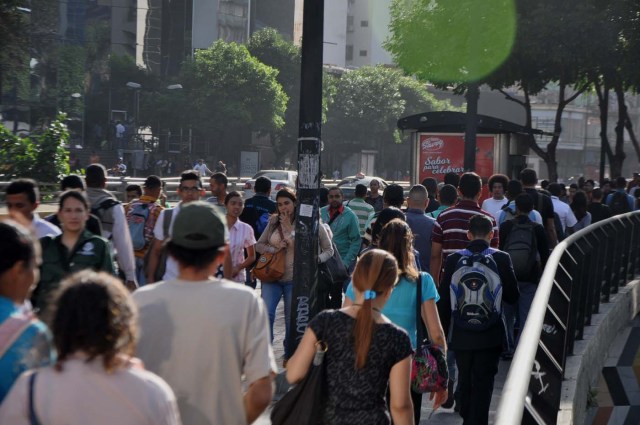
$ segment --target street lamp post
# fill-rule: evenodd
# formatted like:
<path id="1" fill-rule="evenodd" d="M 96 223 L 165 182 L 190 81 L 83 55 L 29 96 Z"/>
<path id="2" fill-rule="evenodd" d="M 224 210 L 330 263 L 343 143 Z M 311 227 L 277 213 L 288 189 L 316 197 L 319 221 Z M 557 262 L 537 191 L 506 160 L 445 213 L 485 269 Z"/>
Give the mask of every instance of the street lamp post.
<path id="1" fill-rule="evenodd" d="M 84 149 L 85 143 L 84 144 L 85 138 L 85 111 L 84 98 L 82 94 L 77 92 L 74 93 L 70 96 L 75 99 L 79 99 L 82 98 L 82 102 L 81 125 L 81 143 Z"/>

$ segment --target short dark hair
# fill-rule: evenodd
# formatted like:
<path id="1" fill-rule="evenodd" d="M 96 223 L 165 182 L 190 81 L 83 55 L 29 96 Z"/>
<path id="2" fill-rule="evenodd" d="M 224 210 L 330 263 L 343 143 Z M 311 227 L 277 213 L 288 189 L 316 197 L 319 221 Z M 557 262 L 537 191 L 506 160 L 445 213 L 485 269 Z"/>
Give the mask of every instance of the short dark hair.
<path id="1" fill-rule="evenodd" d="M 358 184 L 355 186 L 354 195 L 356 197 L 361 198 L 366 196 L 368 189 L 366 185 L 362 184 Z"/>
<path id="2" fill-rule="evenodd" d="M 507 191 L 506 190 L 507 185 L 509 181 L 509 179 L 506 175 L 502 174 L 494 174 L 489 178 L 488 182 L 488 186 L 489 190 L 492 190 L 494 183 L 498 183 L 502 184 L 503 190 Z"/>
<path id="3" fill-rule="evenodd" d="M 522 184 L 528 186 L 535 185 L 537 182 L 537 175 L 536 171 L 530 168 L 524 168 L 520 173 L 520 180 Z"/>
<path id="4" fill-rule="evenodd" d="M 439 198 L 441 203 L 448 206 L 455 204 L 458 197 L 458 193 L 456 188 L 450 184 L 446 184 L 439 190 Z"/>
<path id="5" fill-rule="evenodd" d="M 467 172 L 462 175 L 458 187 L 463 197 L 466 198 L 471 199 L 477 196 L 480 192 L 482 188 L 482 181 L 479 175 L 473 172 Z"/>
<path id="6" fill-rule="evenodd" d="M 193 180 L 197 181 L 199 189 L 200 188 L 202 188 L 202 184 L 200 176 L 198 172 L 194 170 L 186 170 L 181 173 L 180 180 L 180 185 L 185 181 Z"/>
<path id="7" fill-rule="evenodd" d="M 64 192 L 60 195 L 58 204 L 60 209 L 62 209 L 66 200 L 70 198 L 76 199 L 84 205 L 87 210 L 90 209 L 90 204 L 88 199 L 85 193 L 80 191 L 76 189 L 71 189 Z"/>
<path id="8" fill-rule="evenodd" d="M 399 208 L 391 206 L 393 207 L 388 207 L 381 210 L 372 226 L 371 231 L 371 240 L 375 241 L 381 232 L 383 227 L 393 219 L 401 219 L 402 221 L 406 221 L 406 216 Z"/>
<path id="9" fill-rule="evenodd" d="M 87 186 L 93 188 L 100 188 L 104 183 L 107 179 L 107 172 L 105 167 L 101 164 L 91 164 L 85 168 L 85 178 Z"/>
<path id="10" fill-rule="evenodd" d="M 148 175 L 143 184 L 144 188 L 149 189 L 155 189 L 161 187 L 163 182 L 162 182 L 161 178 L 155 175 Z"/>
<path id="11" fill-rule="evenodd" d="M 515 205 L 518 211 L 529 214 L 533 209 L 533 200 L 530 195 L 526 193 L 522 193 L 515 198 Z"/>
<path id="12" fill-rule="evenodd" d="M 79 189 L 83 191 L 86 190 L 86 185 L 82 177 L 76 174 L 71 174 L 64 177 L 61 181 L 60 185 L 60 189 L 63 191 L 70 189 Z"/>
<path id="13" fill-rule="evenodd" d="M 563 185 L 559 183 L 550 183 L 548 187 L 548 191 L 550 192 L 552 196 L 560 196 L 562 191 Z"/>
<path id="14" fill-rule="evenodd" d="M 227 204 L 231 198 L 236 197 L 243 199 L 243 198 L 240 192 L 236 191 L 230 191 L 225 197 L 224 201 L 224 205 L 228 205 Z"/>
<path id="15" fill-rule="evenodd" d="M 268 177 L 264 176 L 261 176 L 256 179 L 254 186 L 254 192 L 257 193 L 265 194 L 269 192 L 271 188 L 271 181 Z"/>
<path id="16" fill-rule="evenodd" d="M 438 183 L 436 179 L 431 177 L 428 177 L 424 179 L 421 183 L 427 190 L 430 198 L 435 198 L 438 192 Z"/>
<path id="17" fill-rule="evenodd" d="M 570 189 L 576 189 L 577 191 L 578 187 L 578 184 L 574 183 L 571 183 L 569 186 Z"/>
<path id="18" fill-rule="evenodd" d="M 228 185 L 228 179 L 227 177 L 224 173 L 220 172 L 216 172 L 210 176 L 210 180 L 214 180 L 217 184 L 221 184 L 225 186 L 225 189 Z"/>
<path id="19" fill-rule="evenodd" d="M 617 188 L 622 189 L 626 188 L 627 183 L 625 177 L 621 176 L 618 176 L 615 180 Z"/>
<path id="20" fill-rule="evenodd" d="M 133 355 L 137 339 L 136 319 L 138 310 L 123 283 L 107 273 L 84 270 L 70 276 L 62 282 L 60 290 L 56 296 L 52 313 L 51 328 L 58 356 L 56 370 L 62 370 L 64 361 L 69 359 L 75 352 L 82 351 L 88 355 L 87 362 L 100 357 L 105 369 L 110 372 L 123 364 L 118 354 Z"/>
<path id="21" fill-rule="evenodd" d="M 37 182 L 35 180 L 26 178 L 19 178 L 11 181 L 6 190 L 6 195 L 26 194 L 28 199 L 30 203 L 35 204 L 39 199 L 39 191 Z"/>
<path id="22" fill-rule="evenodd" d="M 547 189 L 550 183 L 549 180 L 543 179 L 540 183 L 541 188 L 543 189 Z"/>
<path id="23" fill-rule="evenodd" d="M 328 192 L 334 191 L 338 191 L 343 197 L 343 192 L 341 188 L 337 186 L 333 186 L 328 189 Z"/>
<path id="24" fill-rule="evenodd" d="M 453 172 L 449 172 L 447 173 L 446 173 L 443 180 L 445 184 L 450 184 L 454 186 L 455 187 L 459 187 L 460 177 L 457 173 Z"/>
<path id="25" fill-rule="evenodd" d="M 138 184 L 129 184 L 131 185 L 127 185 L 127 186 L 125 189 L 126 192 L 135 191 L 139 195 L 137 196 L 142 196 L 142 187 Z"/>
<path id="26" fill-rule="evenodd" d="M 478 214 L 469 219 L 469 231 L 473 237 L 479 238 L 483 238 L 490 234 L 493 229 L 493 223 L 488 217 L 483 214 Z"/>
<path id="27" fill-rule="evenodd" d="M 603 197 L 603 192 L 601 188 L 594 188 L 592 192 L 592 199 L 594 199 L 601 200 Z"/>
<path id="28" fill-rule="evenodd" d="M 36 253 L 36 247 L 37 239 L 25 228 L 21 225 L 11 220 L 0 221 L 0 276 L 13 267 L 16 262 L 23 261 L 25 265 L 33 265 Z"/>
<path id="29" fill-rule="evenodd" d="M 401 207 L 404 201 L 404 190 L 400 185 L 396 184 L 389 184 L 384 190 L 383 195 L 383 199 L 387 204 L 389 206 L 393 206 L 399 208 Z"/>
<path id="30" fill-rule="evenodd" d="M 511 199 L 515 199 L 519 194 L 523 192 L 523 186 L 521 182 L 517 180 L 510 180 L 507 185 L 506 192 L 509 198 Z"/>
<path id="31" fill-rule="evenodd" d="M 586 183 L 590 183 L 593 186 L 595 186 L 595 181 L 592 179 L 588 179 L 584 182 Z"/>
<path id="32" fill-rule="evenodd" d="M 171 256 L 180 264 L 185 267 L 193 267 L 199 270 L 206 268 L 215 260 L 218 255 L 223 255 L 223 251 L 219 249 L 223 247 L 216 247 L 205 249 L 195 249 L 185 248 L 175 244 L 169 240 L 167 243 L 167 250 L 170 256 Z"/>

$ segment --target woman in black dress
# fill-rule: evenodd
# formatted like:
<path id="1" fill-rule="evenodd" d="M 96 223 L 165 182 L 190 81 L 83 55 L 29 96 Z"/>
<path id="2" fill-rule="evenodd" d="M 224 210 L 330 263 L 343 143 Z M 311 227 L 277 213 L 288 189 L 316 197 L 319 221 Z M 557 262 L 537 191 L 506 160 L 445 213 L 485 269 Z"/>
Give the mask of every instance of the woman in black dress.
<path id="1" fill-rule="evenodd" d="M 380 313 L 398 279 L 398 268 L 396 259 L 386 251 L 375 249 L 365 252 L 356 265 L 352 280 L 355 292 L 355 303 L 340 310 L 328 310 L 319 314 L 311 321 L 297 350 L 288 362 L 287 378 L 290 383 L 299 382 L 307 372 L 315 353 L 315 345 L 318 340 L 325 342 L 328 348 L 325 356 L 328 391 L 322 419 L 318 423 L 356 425 L 361 424 L 390 425 L 392 416 L 395 425 L 414 424 L 413 411 L 409 388 L 412 347 L 407 333 L 392 323 Z M 387 408 L 385 398 L 388 382 L 390 390 L 390 413 Z"/>

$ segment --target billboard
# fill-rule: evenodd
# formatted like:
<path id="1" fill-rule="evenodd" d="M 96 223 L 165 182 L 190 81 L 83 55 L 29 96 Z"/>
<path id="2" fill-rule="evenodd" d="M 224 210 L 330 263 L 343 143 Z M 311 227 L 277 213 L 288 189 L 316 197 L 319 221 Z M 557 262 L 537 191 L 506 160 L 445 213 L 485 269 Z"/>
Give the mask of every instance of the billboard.
<path id="1" fill-rule="evenodd" d="M 464 134 L 446 134 L 420 133 L 419 138 L 419 182 L 428 177 L 435 177 L 439 182 L 443 180 L 444 175 L 450 172 L 460 174 L 464 173 Z M 475 172 L 482 177 L 490 177 L 494 172 L 494 151 L 495 135 L 477 135 L 476 164 Z"/>

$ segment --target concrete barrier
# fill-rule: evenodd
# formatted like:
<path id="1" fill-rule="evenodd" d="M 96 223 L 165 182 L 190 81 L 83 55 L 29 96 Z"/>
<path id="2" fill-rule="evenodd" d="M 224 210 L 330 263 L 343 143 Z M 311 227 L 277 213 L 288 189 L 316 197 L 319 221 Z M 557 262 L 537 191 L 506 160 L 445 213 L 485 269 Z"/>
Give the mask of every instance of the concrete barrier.
<path id="1" fill-rule="evenodd" d="M 574 350 L 574 355 L 567 357 L 565 379 L 562 386 L 560 409 L 557 423 L 565 425 L 573 424 L 582 425 L 585 421 L 587 410 L 587 398 L 591 388 L 597 385 L 597 381 L 606 360 L 608 352 L 614 340 L 618 335 L 640 311 L 640 280 L 635 280 L 620 288 L 619 293 L 612 296 L 610 302 L 600 304 L 600 312 L 592 316 L 592 325 L 584 328 L 584 339 L 575 341 Z"/>

